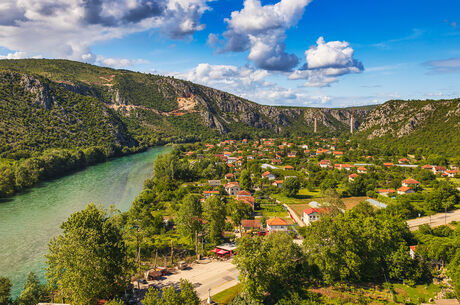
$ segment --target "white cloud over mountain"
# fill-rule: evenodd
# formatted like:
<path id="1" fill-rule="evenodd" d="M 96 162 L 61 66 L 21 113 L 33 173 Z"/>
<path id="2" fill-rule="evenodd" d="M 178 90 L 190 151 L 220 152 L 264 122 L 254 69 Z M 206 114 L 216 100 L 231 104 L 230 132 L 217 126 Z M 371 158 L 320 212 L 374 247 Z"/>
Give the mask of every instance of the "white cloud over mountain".
<path id="1" fill-rule="evenodd" d="M 306 62 L 301 69 L 295 71 L 288 77 L 293 80 L 302 79 L 307 80 L 304 86 L 313 87 L 322 87 L 327 86 L 331 83 L 337 81 L 337 77 L 347 74 L 354 73 L 361 73 L 364 69 L 362 63 L 353 58 L 354 51 L 346 41 L 335 41 L 325 42 L 324 38 L 320 37 L 317 41 L 317 45 L 310 47 L 305 53 Z"/>
<path id="2" fill-rule="evenodd" d="M 284 0 L 272 5 L 262 5 L 260 0 L 245 0 L 243 9 L 239 11 L 235 11 L 231 13 L 231 17 L 225 19 L 228 25 L 227 30 L 222 35 L 224 40 L 220 42 L 214 33 L 210 35 L 208 41 L 211 45 L 218 46 L 219 43 L 224 45 L 218 50 L 221 52 L 238 52 L 249 51 L 248 59 L 254 62 L 255 66 L 261 69 L 277 71 L 290 71 L 298 64 L 299 60 L 295 54 L 289 54 L 286 50 L 286 46 L 284 42 L 286 38 L 286 31 L 297 23 L 302 16 L 306 7 L 312 0 Z"/>
<path id="3" fill-rule="evenodd" d="M 0 4 L 0 46 L 19 52 L 25 52 L 30 55 L 45 54 L 49 57 L 58 57 L 93 62 L 97 59 L 90 51 L 90 46 L 97 42 L 120 38 L 128 34 L 151 29 L 157 29 L 172 39 L 181 39 L 205 28 L 200 22 L 201 15 L 208 9 L 207 0 L 77 0 L 73 1 L 63 0 L 3 0 Z"/>

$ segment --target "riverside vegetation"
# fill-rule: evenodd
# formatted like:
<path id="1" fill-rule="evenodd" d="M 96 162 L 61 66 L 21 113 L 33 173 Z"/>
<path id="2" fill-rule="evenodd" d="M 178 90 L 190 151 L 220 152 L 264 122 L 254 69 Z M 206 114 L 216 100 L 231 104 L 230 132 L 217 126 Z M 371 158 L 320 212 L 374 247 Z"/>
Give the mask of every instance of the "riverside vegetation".
<path id="1" fill-rule="evenodd" d="M 446 162 L 446 167 L 458 167 L 457 158 L 405 158 L 415 167 L 389 166 L 387 161 L 403 160 L 402 156 L 388 156 L 384 153 L 372 153 L 372 163 L 366 166 L 367 172 L 350 181 L 349 176 L 363 166 L 339 170 L 336 165 L 369 160 L 368 150 L 351 141 L 337 138 L 296 138 L 277 139 L 209 141 L 175 146 L 171 153 L 161 155 L 154 163 L 153 178 L 146 180 L 144 189 L 134 201 L 129 212 L 106 211 L 93 204 L 69 217 L 62 225 L 63 233 L 49 243 L 47 286 L 33 284 L 35 301 L 65 301 L 74 304 L 92 304 L 103 298 L 112 299 L 111 304 L 123 304 L 124 293 L 132 276 L 140 273 L 159 256 L 159 261 L 181 260 L 200 254 L 210 254 L 210 250 L 223 241 L 236 240 L 238 249 L 234 262 L 240 273 L 241 291 L 230 304 L 370 304 L 419 304 L 434 296 L 428 292 L 409 299 L 401 288 L 422 287 L 447 276 L 448 281 L 434 290 L 446 289 L 446 296 L 460 295 L 460 275 L 458 267 L 460 227 L 455 223 L 435 228 L 424 226 L 412 233 L 404 220 L 423 214 L 459 207 L 458 178 L 450 178 L 421 167 L 429 161 Z M 269 220 L 264 214 L 264 206 L 274 196 L 305 201 L 307 206 L 314 198 L 330 211 L 309 225 L 284 232 L 271 232 L 265 237 L 255 233 L 263 228 L 248 231 L 239 239 L 232 232 L 236 229 L 240 230 L 243 219 L 259 219 L 264 226 Z M 198 300 L 191 283 L 183 282 L 180 294 L 170 287 L 161 294 L 156 288 L 150 288 L 143 304 L 197 304 Z M 410 176 L 422 181 L 414 194 L 395 194 L 393 198 L 380 195 L 377 189 L 397 187 Z M 236 183 L 251 194 L 255 201 L 239 196 L 230 196 L 223 185 L 211 186 L 207 180 Z M 365 194 L 387 203 L 387 208 L 377 209 L 365 201 Z M 347 207 L 344 203 L 350 195 L 362 196 L 362 203 Z M 272 180 L 263 176 L 266 161 L 272 164 L 270 171 L 276 178 Z M 8 300 L 8 281 L 2 278 L 3 300 Z M 325 169 L 319 166 L 329 156 L 334 158 Z M 293 236 L 303 235 L 302 246 L 293 242 Z M 417 245 L 414 257 L 409 254 L 409 246 Z M 335 295 L 322 293 L 322 289 L 334 289 Z M 218 191 L 205 199 L 203 194 L 210 190 Z M 283 187 L 274 186 L 272 181 L 283 181 Z M 314 197 L 303 196 L 307 188 Z M 20 296 L 17 302 L 24 304 Z"/>

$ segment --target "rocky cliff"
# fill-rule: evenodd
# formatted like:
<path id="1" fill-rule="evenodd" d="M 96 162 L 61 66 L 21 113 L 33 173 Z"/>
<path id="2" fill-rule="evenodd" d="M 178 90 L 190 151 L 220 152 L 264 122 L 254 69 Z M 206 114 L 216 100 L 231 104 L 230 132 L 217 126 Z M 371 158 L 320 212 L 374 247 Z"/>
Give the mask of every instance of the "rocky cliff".
<path id="1" fill-rule="evenodd" d="M 225 92 L 174 78 L 99 67 L 76 62 L 61 60 L 29 60 L 0 60 L 0 69 L 15 71 L 24 75 L 22 85 L 36 91 L 34 85 L 37 80 L 25 81 L 34 75 L 39 75 L 54 85 L 78 95 L 95 98 L 104 106 L 115 111 L 122 119 L 133 120 L 148 133 L 154 133 L 162 137 L 181 137 L 233 133 L 289 134 L 294 132 L 300 135 L 312 133 L 314 118 L 318 120 L 318 132 L 336 134 L 349 130 L 351 109 L 304 108 L 298 107 L 281 107 L 260 105 Z M 355 109 L 354 129 L 357 129 L 371 109 L 367 107 Z M 54 100 L 48 98 L 46 86 L 42 87 L 44 91 L 36 92 L 37 102 L 41 102 L 48 110 Z"/>

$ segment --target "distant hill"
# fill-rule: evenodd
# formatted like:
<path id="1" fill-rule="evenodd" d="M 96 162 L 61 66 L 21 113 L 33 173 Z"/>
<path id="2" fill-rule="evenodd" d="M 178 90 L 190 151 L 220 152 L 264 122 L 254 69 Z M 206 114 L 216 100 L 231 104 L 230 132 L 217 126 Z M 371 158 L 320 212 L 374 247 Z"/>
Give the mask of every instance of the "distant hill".
<path id="1" fill-rule="evenodd" d="M 313 134 L 314 117 L 318 118 L 318 133 L 336 135 L 349 130 L 351 108 L 336 109 L 268 106 L 257 104 L 228 93 L 174 78 L 107 68 L 65 60 L 25 59 L 21 60 L 0 60 L 0 120 L 0 157 L 22 155 L 28 150 L 39 151 L 52 147 L 67 148 L 100 145 L 117 145 L 123 147 L 150 146 L 157 143 L 179 140 L 200 139 L 222 134 L 240 137 L 252 136 L 299 135 Z M 358 128 L 373 107 L 355 107 L 354 127 Z"/>
<path id="2" fill-rule="evenodd" d="M 396 149 L 401 151 L 418 152 L 422 154 L 429 152 L 454 157 L 460 157 L 460 99 L 455 99 L 451 100 L 417 100 L 405 101 L 397 100 L 389 101 L 373 109 L 359 127 L 358 138 L 365 138 L 375 144 L 385 145 L 387 147 Z"/>

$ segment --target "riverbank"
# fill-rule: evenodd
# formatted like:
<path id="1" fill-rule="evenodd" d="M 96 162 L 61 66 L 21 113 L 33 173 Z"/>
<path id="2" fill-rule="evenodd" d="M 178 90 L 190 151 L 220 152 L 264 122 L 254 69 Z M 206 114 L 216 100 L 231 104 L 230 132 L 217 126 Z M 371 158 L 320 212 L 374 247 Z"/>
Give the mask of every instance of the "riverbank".
<path id="1" fill-rule="evenodd" d="M 45 267 L 45 260 L 44 255 L 47 251 L 47 247 L 49 240 L 60 232 L 59 226 L 72 213 L 82 209 L 90 202 L 99 203 L 107 207 L 113 204 L 118 210 L 127 211 L 130 207 L 132 202 L 142 189 L 144 180 L 151 177 L 153 161 L 160 154 L 168 151 L 170 147 L 157 147 L 144 152 L 116 158 L 54 180 L 37 184 L 37 186 L 10 198 L 0 205 L 0 276 L 8 276 L 13 283 L 13 296 L 18 295 L 29 272 L 33 271 L 42 279 L 44 279 Z"/>

